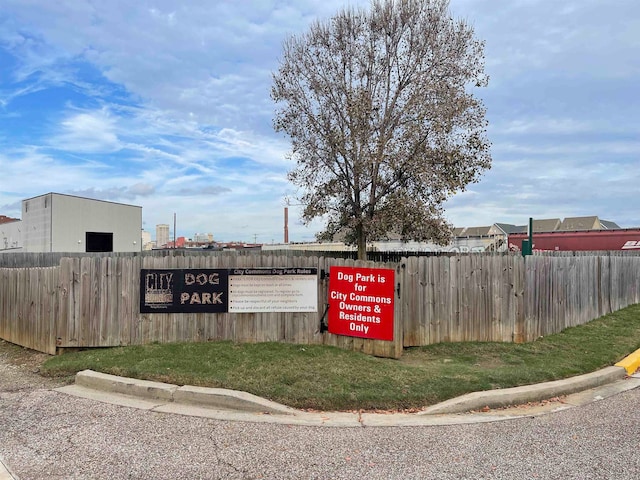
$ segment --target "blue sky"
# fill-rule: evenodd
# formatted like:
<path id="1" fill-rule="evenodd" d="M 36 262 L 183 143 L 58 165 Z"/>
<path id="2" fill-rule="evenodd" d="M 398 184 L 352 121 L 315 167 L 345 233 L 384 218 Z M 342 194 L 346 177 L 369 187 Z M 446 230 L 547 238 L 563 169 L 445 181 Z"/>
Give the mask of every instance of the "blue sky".
<path id="1" fill-rule="evenodd" d="M 143 206 L 143 227 L 154 235 L 156 223 L 172 223 L 176 212 L 178 237 L 210 232 L 219 241 L 281 242 L 283 238 L 283 208 L 286 197 L 295 198 L 296 190 L 287 181 L 289 140 L 273 132 L 271 121 L 275 107 L 270 98 L 271 75 L 277 68 L 283 39 L 306 30 L 312 19 L 327 18 L 345 5 L 369 5 L 368 1 L 311 0 L 217 1 L 184 1 L 3 0 L 0 10 L 0 214 L 20 217 L 20 200 L 50 192 L 65 193 Z M 527 219 L 595 215 L 627 227 L 640 227 L 640 2 L 634 0 L 451 0 L 451 14 L 472 23 L 479 39 L 484 39 L 489 87 L 475 92 L 486 104 L 494 166 L 479 181 L 446 202 L 446 217 L 456 226 L 480 226 L 498 222 L 525 224 Z M 289 236 L 292 241 L 311 241 L 320 224 L 301 225 L 298 207 L 290 207 Z"/>

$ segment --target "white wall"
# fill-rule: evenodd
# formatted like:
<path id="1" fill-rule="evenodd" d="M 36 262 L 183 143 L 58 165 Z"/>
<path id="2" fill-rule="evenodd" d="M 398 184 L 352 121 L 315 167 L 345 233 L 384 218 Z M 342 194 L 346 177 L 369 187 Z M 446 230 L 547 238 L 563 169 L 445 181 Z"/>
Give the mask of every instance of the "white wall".
<path id="1" fill-rule="evenodd" d="M 22 251 L 22 236 L 21 231 L 23 226 L 21 221 L 14 221 L 0 224 L 0 251 Z"/>
<path id="2" fill-rule="evenodd" d="M 142 207 L 65 195 L 55 194 L 49 194 L 52 198 L 52 251 L 65 252 L 86 252 L 86 232 L 113 233 L 113 252 L 140 252 L 142 247 Z"/>
<path id="3" fill-rule="evenodd" d="M 22 235 L 23 247 L 25 252 L 48 252 L 52 251 L 51 222 L 51 198 L 49 194 L 27 199 L 22 201 Z"/>
<path id="4" fill-rule="evenodd" d="M 142 247 L 142 207 L 53 193 L 23 200 L 22 205 L 21 238 L 24 252 L 86 252 L 86 233 L 90 232 L 113 233 L 113 252 L 140 252 Z M 0 235 L 0 250 L 2 246 L 2 235 Z"/>

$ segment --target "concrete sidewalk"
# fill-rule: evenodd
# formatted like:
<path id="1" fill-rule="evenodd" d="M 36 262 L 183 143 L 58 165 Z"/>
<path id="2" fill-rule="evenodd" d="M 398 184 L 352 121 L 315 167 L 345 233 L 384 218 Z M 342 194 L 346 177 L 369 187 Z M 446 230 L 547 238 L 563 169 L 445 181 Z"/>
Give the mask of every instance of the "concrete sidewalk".
<path id="1" fill-rule="evenodd" d="M 11 473 L 8 469 L 3 460 L 1 456 L 0 459 L 0 480 L 18 480 Z"/>
<path id="2" fill-rule="evenodd" d="M 109 403 L 152 411 L 236 421 L 275 423 L 294 425 L 351 427 L 378 426 L 416 426 L 461 424 L 496 421 L 505 419 L 544 414 L 584 405 L 640 386 L 640 375 L 627 376 L 626 368 L 613 366 L 592 373 L 556 381 L 521 387 L 472 393 L 431 406 L 417 413 L 318 412 L 297 410 L 247 393 L 223 389 L 183 386 L 120 377 L 86 370 L 77 374 L 75 384 L 56 389 L 58 392 Z"/>

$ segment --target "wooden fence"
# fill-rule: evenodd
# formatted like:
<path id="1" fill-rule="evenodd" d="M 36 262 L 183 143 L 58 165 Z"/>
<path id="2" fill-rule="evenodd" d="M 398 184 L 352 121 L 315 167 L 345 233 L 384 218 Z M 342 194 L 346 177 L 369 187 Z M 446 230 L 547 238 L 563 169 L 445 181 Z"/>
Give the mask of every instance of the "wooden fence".
<path id="1" fill-rule="evenodd" d="M 262 255 L 179 255 L 98 256 L 77 258 L 61 258 L 59 267 L 39 268 L 0 268 L 0 338 L 53 355 L 58 349 L 142 344 L 156 342 L 230 340 L 237 342 L 258 342 L 275 341 L 308 344 L 327 344 L 355 350 L 378 356 L 397 358 L 403 353 L 401 323 L 395 322 L 394 342 L 380 341 L 335 335 L 320 331 L 328 296 L 328 279 L 318 279 L 318 313 L 228 313 L 216 314 L 194 313 L 140 313 L 140 269 L 168 269 L 275 267 L 301 268 L 312 267 L 328 273 L 331 265 L 374 266 L 374 263 L 321 257 Z M 40 278 L 44 272 L 51 272 L 36 286 L 32 278 Z M 396 300 L 394 317 L 398 319 L 400 302 Z M 38 308 L 40 298 L 44 305 Z"/>
<path id="2" fill-rule="evenodd" d="M 44 352 L 52 354 L 56 353 L 55 339 L 56 329 L 60 319 L 59 305 L 61 293 L 59 287 L 59 267 L 42 268 L 0 269 L 0 337 L 13 343 Z"/>
<path id="3" fill-rule="evenodd" d="M 636 255 L 567 256 L 563 255 L 530 256 L 525 259 L 518 255 L 465 255 L 439 258 L 409 257 L 402 262 L 404 290 L 402 316 L 404 339 L 404 346 L 417 346 L 449 341 L 531 341 L 541 336 L 559 332 L 568 327 L 579 325 L 632 304 L 640 303 L 640 258 Z"/>
<path id="4" fill-rule="evenodd" d="M 326 257 L 267 254 L 191 254 L 166 253 L 153 255 L 91 256 L 60 259 L 57 267 L 0 268 L 0 338 L 31 348 L 53 354 L 60 349 L 75 347 L 96 347 L 141 344 L 156 342 L 230 340 L 237 342 L 259 342 L 268 341 L 333 345 L 379 356 L 398 358 L 404 347 L 456 341 L 528 341 L 580 324 L 640 301 L 640 256 L 531 256 L 524 259 L 518 255 L 483 254 L 403 258 L 401 262 L 384 264 Z M 396 285 L 394 342 L 376 341 L 321 332 L 320 325 L 327 307 L 328 279 L 318 276 L 318 313 L 140 313 L 140 269 L 238 268 L 259 267 L 316 268 L 327 273 L 333 265 L 361 266 L 396 269 Z"/>

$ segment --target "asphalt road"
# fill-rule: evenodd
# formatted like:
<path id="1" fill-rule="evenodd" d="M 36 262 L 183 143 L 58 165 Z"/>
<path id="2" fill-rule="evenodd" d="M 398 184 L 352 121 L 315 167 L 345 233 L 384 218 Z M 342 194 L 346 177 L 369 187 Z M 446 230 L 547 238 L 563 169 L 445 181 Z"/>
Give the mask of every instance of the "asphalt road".
<path id="1" fill-rule="evenodd" d="M 0 456 L 19 480 L 63 479 L 395 479 L 640 479 L 640 456 L 636 453 L 640 434 L 640 388 L 592 404 L 534 418 L 513 419 L 499 422 L 456 426 L 355 428 L 309 427 L 231 422 L 137 410 L 69 396 L 51 389 L 60 385 L 33 374 L 31 365 L 15 366 L 0 355 Z"/>

